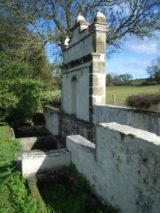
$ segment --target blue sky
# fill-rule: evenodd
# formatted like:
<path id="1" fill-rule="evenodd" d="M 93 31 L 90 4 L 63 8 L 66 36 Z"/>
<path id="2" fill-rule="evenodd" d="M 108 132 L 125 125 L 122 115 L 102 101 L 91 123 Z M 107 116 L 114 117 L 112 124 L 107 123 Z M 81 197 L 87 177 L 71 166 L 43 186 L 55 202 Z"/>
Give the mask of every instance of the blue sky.
<path id="1" fill-rule="evenodd" d="M 143 78 L 148 77 L 148 75 L 146 71 L 147 66 L 150 66 L 154 60 L 155 61 L 159 56 L 160 58 L 160 40 L 158 37 L 158 33 L 157 36 L 150 39 L 144 38 L 146 39 L 141 40 L 135 37 L 131 37 L 124 42 L 122 44 L 122 49 L 116 53 L 112 55 L 110 59 L 107 59 L 106 73 L 110 73 L 121 74 L 129 73 L 135 78 Z"/>

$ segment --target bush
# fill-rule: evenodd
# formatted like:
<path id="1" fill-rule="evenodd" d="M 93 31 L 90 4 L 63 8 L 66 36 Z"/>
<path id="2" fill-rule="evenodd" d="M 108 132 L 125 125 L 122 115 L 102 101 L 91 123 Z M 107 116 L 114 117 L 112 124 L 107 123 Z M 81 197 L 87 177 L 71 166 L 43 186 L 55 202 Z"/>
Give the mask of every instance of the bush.
<path id="1" fill-rule="evenodd" d="M 160 103 L 160 93 L 158 94 L 145 94 L 130 96 L 126 99 L 126 104 L 131 107 L 141 108 L 145 108 L 146 109 L 152 106 L 153 105 Z"/>
<path id="2" fill-rule="evenodd" d="M 55 91 L 52 97 L 53 98 L 44 102 L 44 105 L 48 105 L 58 108 L 61 106 L 61 91 L 57 90 L 58 91 Z"/>
<path id="3" fill-rule="evenodd" d="M 29 79 L 15 79 L 17 80 L 10 81 L 7 86 L 8 91 L 8 95 L 7 93 L 5 93 L 5 97 L 3 99 L 3 93 L 0 92 L 0 101 L 1 99 L 0 105 L 0 109 L 5 109 L 4 113 L 3 111 L 2 113 L 4 117 L 5 121 L 16 124 L 23 123 L 32 118 L 35 113 L 42 107 L 43 102 L 47 99 L 51 99 L 52 95 L 50 92 L 48 95 L 48 92 L 46 88 L 46 86 L 42 81 Z M 16 101 L 13 106 L 13 104 L 9 105 L 8 99 L 13 98 L 14 96 Z M 11 93 L 13 93 L 13 96 L 12 95 Z"/>

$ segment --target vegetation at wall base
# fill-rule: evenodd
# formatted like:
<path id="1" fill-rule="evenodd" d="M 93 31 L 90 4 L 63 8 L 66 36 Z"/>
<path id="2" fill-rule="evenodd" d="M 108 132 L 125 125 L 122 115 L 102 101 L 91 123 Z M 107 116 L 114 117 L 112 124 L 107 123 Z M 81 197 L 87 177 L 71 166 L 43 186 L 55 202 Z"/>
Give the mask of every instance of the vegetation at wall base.
<path id="1" fill-rule="evenodd" d="M 82 175 L 80 175 L 72 165 L 72 166 L 67 169 L 60 170 L 56 172 L 49 178 L 40 180 L 38 184 L 39 189 L 42 196 L 46 204 L 48 213 L 101 213 L 116 213 L 119 211 L 115 208 L 111 207 L 105 205 L 100 202 L 94 194 L 93 189 Z"/>
<path id="2" fill-rule="evenodd" d="M 36 201 L 31 196 L 28 191 L 26 187 L 26 180 L 22 179 L 21 175 L 19 171 L 17 171 L 15 163 L 15 156 L 16 152 L 20 149 L 19 143 L 17 140 L 13 140 L 9 139 L 9 128 L 10 127 L 6 126 L 4 127 L 0 127 L 0 181 L 0 212 L 5 213 L 32 213 L 38 213 L 38 205 Z"/>

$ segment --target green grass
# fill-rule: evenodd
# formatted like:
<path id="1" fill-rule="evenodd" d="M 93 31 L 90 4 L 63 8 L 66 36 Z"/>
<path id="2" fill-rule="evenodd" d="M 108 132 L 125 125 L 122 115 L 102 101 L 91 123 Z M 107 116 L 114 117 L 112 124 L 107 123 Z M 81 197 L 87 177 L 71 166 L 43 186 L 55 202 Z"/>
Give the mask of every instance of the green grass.
<path id="1" fill-rule="evenodd" d="M 57 170 L 57 174 L 55 174 L 51 178 L 46 180 L 40 181 L 38 185 L 42 196 L 46 204 L 48 213 L 117 213 L 118 211 L 117 209 L 103 205 L 94 195 L 93 192 L 94 191 L 92 188 L 83 176 L 77 173 L 77 171 L 73 170 L 73 165 L 72 167 L 66 170 L 58 171 Z"/>
<path id="2" fill-rule="evenodd" d="M 16 170 L 15 165 L 15 156 L 16 152 L 20 149 L 19 142 L 16 140 L 10 140 L 9 137 L 9 127 L 5 126 L 7 127 L 0 127 L 0 212 L 5 213 L 38 213 L 38 205 L 36 201 L 32 198 L 28 191 L 26 187 L 26 183 L 24 179 L 22 179 L 20 172 Z"/>
<path id="3" fill-rule="evenodd" d="M 106 88 L 106 103 L 109 104 L 113 104 L 113 95 L 114 95 L 116 100 L 116 104 L 119 105 L 123 106 L 126 105 L 125 102 L 125 100 L 128 96 L 140 94 L 149 94 L 160 93 L 160 85 L 154 85 L 150 86 L 111 86 Z"/>
<path id="4" fill-rule="evenodd" d="M 9 139 L 9 126 L 1 126 L 0 129 L 0 142 L 5 141 Z"/>

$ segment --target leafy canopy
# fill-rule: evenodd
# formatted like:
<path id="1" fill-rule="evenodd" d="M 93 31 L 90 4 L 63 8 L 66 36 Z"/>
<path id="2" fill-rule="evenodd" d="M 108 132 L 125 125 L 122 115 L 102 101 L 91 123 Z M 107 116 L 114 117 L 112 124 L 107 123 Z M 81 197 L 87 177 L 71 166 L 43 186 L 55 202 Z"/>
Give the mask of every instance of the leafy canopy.
<path id="1" fill-rule="evenodd" d="M 16 120 L 18 122 L 23 122 L 27 119 L 31 118 L 38 108 L 42 105 L 42 101 L 46 98 L 48 98 L 48 92 L 51 85 L 51 70 L 48 66 L 46 62 L 46 58 L 45 54 L 44 49 L 37 36 L 37 35 L 30 32 L 27 27 L 26 22 L 20 20 L 16 17 L 9 14 L 8 11 L 4 10 L 1 7 L 0 12 L 0 75 L 0 108 L 1 120 L 6 120 L 12 122 Z"/>

